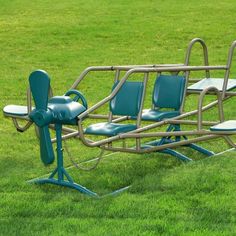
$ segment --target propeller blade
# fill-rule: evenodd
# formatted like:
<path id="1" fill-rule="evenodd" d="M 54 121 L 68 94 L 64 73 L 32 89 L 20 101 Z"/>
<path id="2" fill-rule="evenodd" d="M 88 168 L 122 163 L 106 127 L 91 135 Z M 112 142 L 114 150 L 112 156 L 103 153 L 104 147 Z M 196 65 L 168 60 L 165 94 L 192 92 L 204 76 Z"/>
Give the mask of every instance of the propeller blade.
<path id="1" fill-rule="evenodd" d="M 33 72 L 32 72 L 29 77 L 30 88 L 32 93 L 36 108 L 36 109 L 40 109 L 47 110 L 48 100 L 48 94 L 50 86 L 50 79 L 48 75 L 45 71 L 41 70 L 37 70 Z"/>
<path id="2" fill-rule="evenodd" d="M 53 163 L 53 162 L 55 158 L 53 148 L 51 141 L 49 130 L 49 127 L 47 126 L 43 126 L 45 127 L 38 127 L 39 131 L 40 141 L 40 153 L 42 162 L 46 165 Z"/>

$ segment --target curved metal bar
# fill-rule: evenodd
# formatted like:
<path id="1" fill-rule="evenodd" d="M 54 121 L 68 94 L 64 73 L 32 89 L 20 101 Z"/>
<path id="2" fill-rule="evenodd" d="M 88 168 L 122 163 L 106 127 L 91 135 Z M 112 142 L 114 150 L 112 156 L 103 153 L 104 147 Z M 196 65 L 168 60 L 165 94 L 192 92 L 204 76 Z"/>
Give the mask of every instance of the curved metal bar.
<path id="1" fill-rule="evenodd" d="M 197 135 L 195 136 L 201 135 L 199 136 L 204 135 L 219 134 L 219 133 L 210 131 L 208 130 L 191 130 L 187 131 L 172 131 L 168 132 L 164 131 L 157 132 L 143 133 L 130 133 L 132 132 L 120 134 L 119 136 L 121 139 L 130 138 L 135 138 L 139 137 L 144 138 L 158 137 L 181 136 L 185 135 L 186 136 L 190 136 Z M 230 134 L 235 134 L 236 132 L 232 133 L 231 131 Z M 221 134 L 222 134 L 222 132 L 220 133 Z M 228 131 L 227 134 L 229 133 Z"/>
<path id="2" fill-rule="evenodd" d="M 219 137 L 218 135 L 210 134 L 211 135 L 206 135 L 199 137 L 194 138 L 171 143 L 159 145 L 160 146 L 155 146 L 148 148 L 138 150 L 133 148 L 122 148 L 116 147 L 112 148 L 103 146 L 102 148 L 106 150 L 123 152 L 132 153 L 138 153 L 140 154 L 145 153 L 149 153 L 163 150 L 167 148 L 175 148 L 181 146 L 183 146 L 189 144 L 207 140 L 212 139 L 218 138 Z"/>
<path id="3" fill-rule="evenodd" d="M 17 130 L 17 131 L 22 132 L 26 131 L 33 123 L 34 122 L 29 121 L 26 123 L 27 124 L 23 126 L 19 125 L 19 124 L 16 118 L 12 118 L 13 123 L 15 127 Z"/>
<path id="4" fill-rule="evenodd" d="M 189 79 L 190 71 L 188 71 L 184 73 L 185 75 L 185 83 L 184 90 L 183 99 L 180 109 L 180 114 L 181 114 L 183 113 L 186 100 L 187 94 L 187 88 L 189 83 Z"/>
<path id="5" fill-rule="evenodd" d="M 228 144 L 234 148 L 236 148 L 236 145 L 233 141 L 229 136 L 223 136 L 223 137 Z"/>
<path id="6" fill-rule="evenodd" d="M 227 64 L 226 64 L 228 68 L 230 68 L 232 63 L 233 53 L 234 55 L 234 50 L 236 46 L 236 40 L 234 41 L 233 41 L 231 45 L 229 50 Z"/>
<path id="7" fill-rule="evenodd" d="M 215 91 L 215 92 L 217 96 L 218 102 L 218 107 L 220 123 L 224 121 L 224 115 L 223 111 L 222 98 L 220 92 L 216 87 L 212 86 L 203 90 L 200 94 L 199 100 L 198 103 L 198 125 L 197 123 L 198 130 L 202 130 L 202 112 L 203 104 L 203 100 L 205 96 L 208 91 Z"/>
<path id="8" fill-rule="evenodd" d="M 80 75 L 75 81 L 71 87 L 70 89 L 76 89 L 76 88 L 79 84 L 86 76 L 89 72 L 96 71 L 129 71 L 130 69 L 137 68 L 148 68 L 165 67 L 182 66 L 185 64 L 151 64 L 149 65 L 133 65 L 115 66 L 95 66 L 87 67 Z"/>
<path id="9" fill-rule="evenodd" d="M 32 99 L 30 87 L 27 89 L 27 107 L 28 115 L 32 110 Z"/>
<path id="10" fill-rule="evenodd" d="M 78 119 L 82 119 L 87 116 L 87 115 L 100 107 L 112 99 L 117 93 L 121 87 L 130 76 L 135 73 L 139 73 L 158 72 L 169 72 L 188 71 L 192 71 L 211 70 L 224 70 L 227 68 L 224 66 L 177 66 L 173 67 L 167 67 L 147 68 L 141 68 L 143 67 L 138 68 L 134 68 L 127 71 L 123 78 L 120 81 L 110 95 L 106 97 L 102 100 L 84 112 L 78 116 Z"/>
<path id="11" fill-rule="evenodd" d="M 90 66 L 92 67 L 87 67 L 80 75 L 76 80 L 70 89 L 76 89 L 76 88 L 80 82 L 84 79 L 87 74 L 92 71 L 112 71 L 113 69 L 113 67 L 111 66 Z"/>
<path id="12" fill-rule="evenodd" d="M 195 135 L 200 136 L 205 135 L 206 136 L 223 137 L 226 135 L 235 135 L 236 131 L 223 131 L 225 132 L 220 131 L 198 130 L 182 131 L 162 132 L 142 133 L 132 133 L 130 132 L 121 134 L 104 139 L 97 141 L 87 140 L 84 135 L 83 130 L 81 123 L 81 121 L 78 122 L 79 136 L 80 139 L 86 146 L 91 147 L 100 147 L 115 141 L 123 139 L 135 139 L 140 138 L 138 139 L 145 138 L 149 138 L 153 137 L 157 138 L 158 137 L 179 136 L 191 136 Z M 177 144 L 169 144 L 171 145 L 167 147 L 176 147 L 179 145 Z M 202 141 L 201 137 L 195 139 L 193 139 L 193 142 L 198 139 Z M 153 150 L 157 150 L 162 149 L 162 147 L 160 148 L 158 147 L 157 149 L 153 149 Z M 136 150 L 137 151 L 136 149 L 132 148 L 132 150 Z M 142 152 L 142 150 L 139 151 Z M 176 142 L 179 143 L 181 142 Z M 166 147 L 168 146 L 163 146 Z"/>
<path id="13" fill-rule="evenodd" d="M 224 81 L 222 91 L 222 95 L 224 99 L 225 95 L 227 88 L 228 81 L 230 73 L 231 66 L 232 64 L 232 60 L 234 52 L 236 45 L 236 39 L 231 45 L 229 49 L 227 62 L 226 66 L 227 68 L 225 72 Z"/>
<path id="14" fill-rule="evenodd" d="M 189 65 L 190 59 L 191 54 L 193 46 L 197 43 L 200 43 L 201 47 L 202 46 L 204 57 L 204 62 L 205 66 L 208 66 L 209 64 L 208 55 L 208 51 L 205 41 L 200 38 L 195 38 L 189 43 L 186 53 L 185 61 L 184 65 Z M 209 70 L 206 70 L 206 78 L 210 78 L 210 74 Z"/>
<path id="15" fill-rule="evenodd" d="M 139 112 L 137 116 L 137 120 L 136 124 L 138 128 L 140 127 L 141 123 L 142 112 L 145 98 L 146 94 L 147 84 L 149 76 L 149 73 L 144 73 L 143 84 L 143 90 L 142 97 L 141 101 L 140 108 Z"/>
<path id="16" fill-rule="evenodd" d="M 101 140 L 102 141 L 97 141 L 95 142 L 91 140 L 87 140 L 84 136 L 84 131 L 82 125 L 82 121 L 87 115 L 100 107 L 112 99 L 117 93 L 121 87 L 128 78 L 128 77 L 134 73 L 139 73 L 158 72 L 162 72 L 167 71 L 165 72 L 174 71 L 180 71 L 203 70 L 209 69 L 216 70 L 225 70 L 226 66 L 174 66 L 176 67 L 162 68 L 134 68 L 128 71 L 120 81 L 110 95 L 106 97 L 102 100 L 81 114 L 77 117 L 79 121 L 78 122 L 78 127 L 81 139 L 84 144 L 91 147 L 100 146 L 116 140 L 120 139 L 119 135 Z M 138 133 L 160 126 L 164 124 L 168 124 L 168 120 L 158 122 L 135 130 L 128 133 Z M 197 110 L 189 112 L 174 118 L 175 119 L 180 119 L 188 116 L 193 115 L 198 113 L 198 110 Z M 218 103 L 218 101 L 214 101 L 206 106 L 202 107 L 202 111 L 208 109 L 212 107 Z"/>
<path id="17" fill-rule="evenodd" d="M 162 126 L 162 125 L 171 124 L 171 121 L 174 120 L 178 121 L 180 119 L 186 118 L 186 117 L 197 114 L 198 110 L 194 110 L 194 111 L 189 112 L 181 115 L 180 116 L 168 119 L 145 126 L 125 134 L 120 135 L 120 138 L 135 138 L 140 137 L 140 134 L 139 133 L 155 128 Z M 202 110 L 203 111 L 210 109 L 218 103 L 218 101 L 215 101 L 203 107 Z M 162 136 L 167 132 L 161 133 L 157 132 L 159 133 L 151 133 L 150 136 L 146 133 L 142 134 L 142 137 L 152 137 L 160 135 Z M 106 139 L 101 141 L 106 141 L 101 143 L 100 141 L 96 142 L 96 144 L 91 144 L 92 141 L 90 139 L 90 144 L 87 146 L 97 146 L 106 144 L 109 140 Z M 79 122 L 79 125 L 81 125 L 79 128 L 80 136 L 82 133 L 83 136 L 83 130 L 82 125 Z M 182 134 L 177 134 L 180 135 L 190 135 L 190 133 L 180 133 Z M 232 134 L 232 132 L 229 133 Z M 216 133 L 215 131 L 214 134 Z"/>
<path id="18" fill-rule="evenodd" d="M 209 65 L 208 58 L 208 51 L 205 41 L 200 38 L 195 38 L 191 40 L 188 46 L 186 53 L 185 61 L 184 65 L 189 65 L 190 58 L 193 46 L 197 43 L 200 43 L 201 47 L 202 45 L 204 56 L 204 61 L 205 65 Z"/>
<path id="19" fill-rule="evenodd" d="M 149 68 L 143 67 L 139 67 L 131 69 L 125 74 L 125 76 L 128 74 L 138 73 L 151 72 L 179 72 L 183 71 L 184 72 L 189 71 L 193 71 L 210 70 L 226 70 L 227 68 L 228 67 L 224 65 L 210 66 L 190 66 L 182 65 L 184 66 L 180 66 L 162 67 Z"/>

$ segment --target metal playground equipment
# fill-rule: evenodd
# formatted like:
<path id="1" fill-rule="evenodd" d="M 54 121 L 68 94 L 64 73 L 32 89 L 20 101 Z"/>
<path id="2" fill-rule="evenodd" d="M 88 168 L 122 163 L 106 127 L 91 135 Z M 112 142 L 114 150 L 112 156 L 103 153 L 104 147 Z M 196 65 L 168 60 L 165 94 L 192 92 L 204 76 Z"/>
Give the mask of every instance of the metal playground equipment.
<path id="1" fill-rule="evenodd" d="M 48 178 L 38 179 L 32 181 L 41 184 L 47 183 L 70 187 L 88 195 L 99 197 L 96 193 L 76 183 L 65 169 L 63 163 L 63 156 L 62 141 L 71 138 L 77 138 L 85 145 L 89 147 L 99 147 L 102 151 L 107 150 L 115 152 L 143 153 L 160 152 L 169 154 L 183 161 L 191 161 L 191 158 L 175 150 L 175 148 L 182 146 L 188 147 L 208 156 L 213 156 L 214 152 L 207 150 L 195 143 L 217 138 L 223 138 L 230 146 L 236 147 L 230 135 L 236 134 L 236 121 L 232 120 L 224 121 L 223 102 L 236 94 L 233 90 L 236 86 L 236 79 L 229 79 L 233 55 L 236 44 L 235 40 L 230 47 L 226 65 L 219 65 L 215 66 L 209 65 L 207 47 L 203 39 L 197 38 L 191 41 L 187 49 L 185 61 L 183 64 L 146 65 L 118 66 L 103 66 L 89 67 L 82 72 L 78 79 L 74 82 L 69 91 L 62 96 L 51 96 L 50 78 L 45 71 L 39 70 L 32 72 L 29 77 L 29 88 L 27 92 L 27 106 L 9 105 L 3 108 L 4 116 L 12 118 L 17 131 L 24 132 L 33 124 L 37 125 L 40 144 L 41 161 L 46 165 L 52 164 L 55 158 L 52 143 L 56 141 L 57 167 Z M 114 84 L 111 93 L 93 106 L 88 107 L 85 97 L 77 90 L 80 86 L 81 81 L 85 80 L 86 76 L 93 71 L 109 71 L 114 73 Z M 189 62 L 193 46 L 198 43 L 202 46 L 204 58 L 204 66 L 190 66 Z M 146 90 L 150 83 L 149 76 L 153 73 L 157 74 L 152 93 L 152 108 L 144 109 Z M 185 112 L 184 107 L 185 101 L 190 94 L 199 94 L 197 110 Z M 219 121 L 203 121 L 202 115 L 204 111 L 211 109 L 218 105 Z M 205 79 L 194 79 L 190 77 L 192 71 L 205 71 Z M 93 113 L 108 103 L 110 112 L 106 115 Z M 210 74 L 212 70 L 224 71 L 224 78 L 211 78 Z M 207 94 L 216 95 L 216 100 L 204 106 L 203 101 Z M 107 121 L 93 124 L 85 127 L 84 122 L 90 119 L 102 119 Z M 49 128 L 56 130 L 56 138 L 51 140 Z M 143 78 L 139 81 L 132 81 L 135 74 L 142 74 Z M 195 129 L 181 130 L 182 125 L 196 127 Z M 20 126 L 17 120 L 26 120 L 26 125 Z M 35 109 L 32 105 L 31 93 L 34 101 Z M 155 131 L 163 128 L 167 131 Z M 121 76 L 121 72 L 125 72 L 124 77 Z M 72 124 L 76 129 L 70 128 Z M 210 127 L 205 130 L 203 126 Z M 96 141 L 92 140 L 96 135 Z M 123 190 L 116 190 L 115 193 Z"/>

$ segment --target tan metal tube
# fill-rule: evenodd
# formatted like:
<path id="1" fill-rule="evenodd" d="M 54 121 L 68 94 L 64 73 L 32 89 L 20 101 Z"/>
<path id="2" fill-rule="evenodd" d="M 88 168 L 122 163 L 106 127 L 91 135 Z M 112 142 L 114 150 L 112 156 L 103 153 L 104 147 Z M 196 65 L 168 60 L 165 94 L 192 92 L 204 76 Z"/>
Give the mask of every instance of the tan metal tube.
<path id="1" fill-rule="evenodd" d="M 186 52 L 185 63 L 183 64 L 188 65 L 189 65 L 190 60 L 190 56 L 192 51 L 193 46 L 197 43 L 200 43 L 201 47 L 202 46 L 204 57 L 204 62 L 205 66 L 208 66 L 209 65 L 208 56 L 208 51 L 205 41 L 200 38 L 194 38 L 189 44 Z M 206 78 L 210 78 L 210 74 L 209 70 L 206 70 Z"/>
<path id="2" fill-rule="evenodd" d="M 79 120 L 83 118 L 93 111 L 107 102 L 113 98 L 119 90 L 120 88 L 128 78 L 131 74 L 136 73 L 160 72 L 183 71 L 188 71 L 195 70 L 193 71 L 204 70 L 224 70 L 227 68 L 224 66 L 174 66 L 176 67 L 149 68 L 135 68 L 128 71 L 125 75 L 120 81 L 110 95 L 99 102 L 80 115 L 78 117 Z M 79 122 L 78 125 L 81 138 L 85 145 L 92 146 L 100 146 L 105 144 L 119 139 L 121 137 L 117 136 L 116 136 L 104 139 L 100 141 L 94 142 L 87 142 L 84 136 L 81 122 Z M 128 133 L 137 133 L 149 130 L 149 129 L 157 127 L 168 123 L 168 119 L 167 121 L 158 122 L 155 124 L 149 125 L 130 132 Z M 198 109 L 181 115 L 177 117 L 174 118 L 176 119 L 180 119 L 188 116 L 193 115 L 198 113 Z M 202 111 L 206 110 L 210 108 L 218 103 L 218 101 L 215 101 L 202 108 Z M 139 137 L 141 136 L 143 135 L 139 135 Z"/>
<path id="3" fill-rule="evenodd" d="M 19 124 L 16 118 L 12 118 L 13 123 L 15 127 L 17 130 L 18 131 L 23 132 L 27 130 L 33 123 L 32 121 L 28 121 L 24 126 L 19 125 Z"/>
<path id="4" fill-rule="evenodd" d="M 210 70 L 225 70 L 226 67 L 224 66 L 179 66 L 179 67 L 151 68 L 135 68 L 128 71 L 125 75 L 120 81 L 110 95 L 105 98 L 90 108 L 80 115 L 79 114 L 78 119 L 82 119 L 83 118 L 93 111 L 100 107 L 112 99 L 117 93 L 121 87 L 131 74 L 136 73 L 140 73 L 157 72 L 161 72 L 180 71 L 203 70 L 209 69 Z"/>
<path id="5" fill-rule="evenodd" d="M 197 125 L 198 123 L 198 121 L 192 120 L 168 120 L 168 123 L 171 124 L 177 124 L 192 125 Z M 217 124 L 220 122 L 212 121 L 202 121 L 202 125 L 208 126 L 212 126 Z"/>
<path id="6" fill-rule="evenodd" d="M 198 103 L 198 126 L 197 124 L 198 130 L 201 130 L 202 128 L 202 114 L 203 100 L 205 96 L 208 91 L 215 91 L 215 92 L 217 96 L 218 102 L 217 100 L 218 105 L 218 109 L 220 122 L 222 122 L 224 119 L 224 115 L 223 111 L 222 100 L 220 92 L 216 87 L 211 86 L 203 90 L 200 95 Z"/>
<path id="7" fill-rule="evenodd" d="M 222 90 L 223 94 L 224 95 L 222 95 L 224 99 L 225 95 L 225 94 L 227 90 L 227 87 L 229 76 L 232 63 L 233 53 L 234 55 L 234 50 L 236 46 L 236 40 L 234 41 L 233 42 L 230 47 L 228 55 L 227 64 L 226 63 L 227 68 L 225 72 L 224 81 Z"/>
<path id="8" fill-rule="evenodd" d="M 108 115 L 96 114 L 90 114 L 89 113 L 88 118 L 97 119 L 107 119 L 110 117 Z"/>
<path id="9" fill-rule="evenodd" d="M 127 116 L 122 116 L 124 117 L 120 117 L 112 120 L 113 123 L 116 123 L 127 120 L 130 118 Z"/>
<path id="10" fill-rule="evenodd" d="M 202 131 L 194 130 L 192 131 L 181 131 L 161 132 L 142 133 L 124 133 L 119 135 L 120 138 L 135 138 L 139 137 L 143 138 L 158 137 L 178 136 L 189 135 L 199 135 L 208 134 L 212 134 L 211 131 L 201 130 Z"/>
<path id="11" fill-rule="evenodd" d="M 180 131 L 162 132 L 143 133 L 124 133 L 119 135 L 120 139 L 125 138 L 135 138 L 139 137 L 142 138 L 159 137 L 178 136 L 182 136 L 187 135 L 191 136 L 194 135 L 211 135 L 211 134 L 223 136 L 221 135 L 235 135 L 236 133 L 236 131 L 219 131 L 201 130 L 193 130 L 191 131 Z"/>
<path id="12" fill-rule="evenodd" d="M 224 136 L 225 141 L 231 146 L 235 148 L 236 148 L 236 145 L 233 141 L 229 136 Z"/>
<path id="13" fill-rule="evenodd" d="M 150 73 L 144 73 L 144 80 L 143 84 L 144 84 L 143 90 L 141 103 L 140 106 L 140 110 L 138 114 L 136 122 L 137 128 L 139 128 L 141 124 L 142 112 L 145 98 L 147 85 L 149 74 Z M 136 141 L 136 148 L 138 151 L 141 147 L 141 143 L 139 138 L 137 138 Z"/>
<path id="14" fill-rule="evenodd" d="M 76 80 L 73 85 L 72 85 L 70 89 L 76 89 L 76 88 L 78 85 L 84 78 L 89 72 L 94 71 L 112 71 L 113 69 L 113 67 L 111 66 L 92 66 L 87 68 L 80 74 L 80 75 Z"/>
<path id="15" fill-rule="evenodd" d="M 79 137 L 80 135 L 78 131 L 77 131 L 64 135 L 63 134 L 61 138 L 63 139 L 61 140 L 65 140 L 73 137 Z M 54 138 L 50 140 L 52 141 L 50 142 L 55 143 L 56 142 L 56 138 Z"/>
<path id="16" fill-rule="evenodd" d="M 186 99 L 187 90 L 188 84 L 189 79 L 190 71 L 186 71 L 188 72 L 185 72 L 185 81 L 186 79 L 185 84 L 184 90 L 183 99 L 180 109 L 180 114 L 184 113 L 183 112 Z"/>
<path id="17" fill-rule="evenodd" d="M 143 85 L 144 85 L 143 89 L 142 98 L 140 106 L 140 110 L 137 117 L 137 121 L 136 123 L 138 128 L 140 127 L 141 123 L 142 112 L 144 104 L 144 102 L 146 94 L 147 83 L 148 81 L 149 73 L 144 73 Z"/>
<path id="18" fill-rule="evenodd" d="M 123 71 L 127 71 L 134 68 L 140 67 L 144 68 L 143 67 L 151 68 L 156 67 L 166 67 L 179 66 L 183 66 L 183 64 L 156 64 L 152 65 L 134 65 L 116 66 L 92 66 L 85 69 L 75 81 L 71 87 L 71 89 L 76 89 L 76 88 L 80 82 L 84 79 L 89 72 L 95 71 L 99 72 L 100 71 L 112 71 L 116 70 Z"/>
<path id="19" fill-rule="evenodd" d="M 169 124 L 169 121 L 174 120 L 172 119 L 177 120 L 185 118 L 189 116 L 196 115 L 198 112 L 198 110 L 192 110 L 194 111 L 187 112 L 180 115 L 176 117 L 168 119 L 148 125 L 144 127 L 137 129 L 133 131 L 128 132 L 131 133 L 138 133 L 146 131 L 150 129 L 156 128 L 165 124 Z M 215 101 L 203 107 L 202 110 L 203 111 L 207 110 L 211 108 L 217 104 L 218 102 L 219 101 Z"/>
<path id="20" fill-rule="evenodd" d="M 207 135 L 205 136 L 199 137 L 191 139 L 179 141 L 180 142 L 176 142 L 165 144 L 158 146 L 148 148 L 144 149 L 137 150 L 132 148 L 123 148 L 115 147 L 111 148 L 105 147 L 100 147 L 106 150 L 123 152 L 134 153 L 148 153 L 156 151 L 159 151 L 168 148 L 174 148 L 192 143 L 194 143 L 198 142 L 212 139 L 220 137 L 217 135 Z"/>
<path id="21" fill-rule="evenodd" d="M 29 87 L 27 90 L 27 109 L 28 115 L 32 110 L 32 102 L 31 91 Z"/>

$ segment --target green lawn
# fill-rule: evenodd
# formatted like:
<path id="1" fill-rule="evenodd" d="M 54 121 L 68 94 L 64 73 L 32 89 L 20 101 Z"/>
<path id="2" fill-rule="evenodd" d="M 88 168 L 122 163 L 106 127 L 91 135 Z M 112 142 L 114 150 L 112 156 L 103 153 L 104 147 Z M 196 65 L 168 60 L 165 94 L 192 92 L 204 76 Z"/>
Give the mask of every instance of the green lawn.
<path id="1" fill-rule="evenodd" d="M 140 155 L 117 153 L 104 159 L 96 170 L 89 172 L 77 171 L 74 167 L 69 171 L 77 181 L 99 193 L 103 194 L 127 185 L 133 185 L 129 190 L 115 197 L 109 197 L 97 200 L 87 197 L 75 191 L 53 186 L 39 186 L 27 184 L 27 180 L 49 173 L 54 167 L 44 167 L 39 158 L 39 147 L 33 128 L 23 134 L 15 131 L 10 119 L 5 119 L 0 112 L 0 235 L 141 235 L 236 235 L 236 201 L 235 197 L 236 187 L 236 155 L 234 151 L 207 159 L 193 151 L 180 149 L 197 161 L 188 164 L 184 164 L 170 156 L 158 153 Z M 0 107 L 10 104 L 25 104 L 29 72 L 39 68 L 46 70 L 51 75 L 54 94 L 61 95 L 69 89 L 75 79 L 87 66 L 96 65 L 179 63 L 183 63 L 187 44 L 193 37 L 201 37 L 208 43 L 211 64 L 225 64 L 229 46 L 236 37 L 236 2 L 232 0 L 223 1 L 183 0 L 109 1 L 51 0 L 0 0 L 0 67 L 1 71 L 0 84 Z M 113 77 L 108 73 L 98 73 L 90 75 L 80 88 L 88 100 L 90 106 L 108 94 L 111 88 Z M 86 148 L 76 140 L 70 140 L 68 144 L 75 159 L 81 161 L 98 154 L 99 150 Z M 223 151 L 229 147 L 221 140 L 213 140 L 201 145 L 216 152 Z M 226 119 L 234 119 L 236 115 L 234 98 L 225 103 Z M 191 64 L 202 64 L 202 53 L 199 46 L 195 48 Z M 187 99 L 186 110 L 196 109 L 196 96 Z M 204 118 L 208 119 L 217 118 L 215 111 L 210 111 Z M 65 155 L 65 166 L 71 166 L 68 156 Z M 214 72 L 215 76 L 222 76 L 222 73 Z M 236 75 L 236 69 L 232 68 L 232 74 Z"/>

